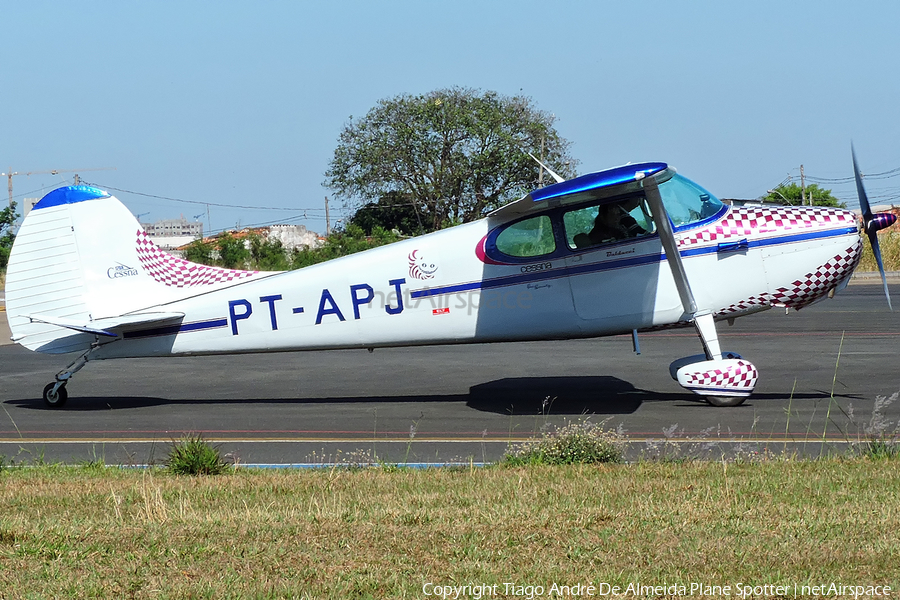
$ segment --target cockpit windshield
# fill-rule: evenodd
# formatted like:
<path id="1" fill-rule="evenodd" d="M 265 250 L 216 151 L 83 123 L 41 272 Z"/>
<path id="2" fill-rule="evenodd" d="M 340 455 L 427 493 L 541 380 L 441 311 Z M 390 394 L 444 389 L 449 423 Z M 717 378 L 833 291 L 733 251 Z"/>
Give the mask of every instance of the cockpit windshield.
<path id="1" fill-rule="evenodd" d="M 673 224 L 677 227 L 701 221 L 717 214 L 724 207 L 723 203 L 703 188 L 688 179 L 676 174 L 670 179 L 659 185 L 659 189 L 663 203 Z"/>

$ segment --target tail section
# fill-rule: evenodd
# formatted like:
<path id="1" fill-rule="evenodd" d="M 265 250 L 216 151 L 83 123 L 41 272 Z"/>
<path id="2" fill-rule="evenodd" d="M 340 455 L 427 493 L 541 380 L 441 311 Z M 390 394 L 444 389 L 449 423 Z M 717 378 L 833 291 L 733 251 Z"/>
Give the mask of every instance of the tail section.
<path id="1" fill-rule="evenodd" d="M 110 342 L 131 325 L 175 319 L 178 315 L 165 312 L 165 304 L 263 275 L 259 272 L 222 269 L 191 263 L 167 254 L 153 244 L 128 209 L 107 192 L 88 186 L 71 186 L 51 191 L 29 213 L 17 235 L 8 264 L 6 290 L 7 313 L 13 340 L 32 350 L 51 353 L 63 353 L 88 349 L 101 336 Z"/>

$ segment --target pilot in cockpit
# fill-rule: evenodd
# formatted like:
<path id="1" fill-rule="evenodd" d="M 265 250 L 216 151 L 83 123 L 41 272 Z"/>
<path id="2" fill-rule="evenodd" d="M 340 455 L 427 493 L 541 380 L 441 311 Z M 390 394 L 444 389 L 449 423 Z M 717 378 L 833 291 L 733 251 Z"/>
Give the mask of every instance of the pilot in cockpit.
<path id="1" fill-rule="evenodd" d="M 594 225 L 590 232 L 577 234 L 573 240 L 577 248 L 581 248 L 604 243 L 636 237 L 647 233 L 628 212 L 626 212 L 620 204 L 606 204 L 598 207 L 598 213 L 594 221 Z"/>

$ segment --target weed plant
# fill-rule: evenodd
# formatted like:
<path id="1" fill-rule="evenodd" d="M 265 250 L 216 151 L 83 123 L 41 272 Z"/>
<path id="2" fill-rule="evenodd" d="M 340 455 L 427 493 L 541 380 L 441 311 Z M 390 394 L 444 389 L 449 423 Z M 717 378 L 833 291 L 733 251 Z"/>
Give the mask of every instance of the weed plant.
<path id="1" fill-rule="evenodd" d="M 853 445 L 854 451 L 859 455 L 873 459 L 890 459 L 900 457 L 900 423 L 888 420 L 885 414 L 885 410 L 900 398 L 900 391 L 888 396 L 877 396 L 873 408 L 872 415 L 868 422 L 861 424 L 862 433 L 861 439 Z M 853 411 L 851 406 L 848 416 L 853 420 Z"/>
<path id="2" fill-rule="evenodd" d="M 617 463 L 622 462 L 626 440 L 621 430 L 606 430 L 600 425 L 586 420 L 578 423 L 570 423 L 564 426 L 544 432 L 539 438 L 511 446 L 505 455 L 502 462 L 509 466 L 536 465 L 556 465 Z"/>
<path id="3" fill-rule="evenodd" d="M 208 443 L 199 435 L 190 435 L 182 439 L 173 442 L 171 451 L 166 461 L 167 470 L 172 474 L 181 475 L 218 475 L 227 471 L 230 467 L 222 458 L 218 448 Z"/>
<path id="4" fill-rule="evenodd" d="M 884 265 L 886 271 L 900 271 L 900 232 L 891 231 L 884 232 L 878 236 L 880 248 Z M 867 237 L 863 235 L 863 255 L 857 270 L 861 272 L 877 272 L 878 270 L 871 247 Z"/>

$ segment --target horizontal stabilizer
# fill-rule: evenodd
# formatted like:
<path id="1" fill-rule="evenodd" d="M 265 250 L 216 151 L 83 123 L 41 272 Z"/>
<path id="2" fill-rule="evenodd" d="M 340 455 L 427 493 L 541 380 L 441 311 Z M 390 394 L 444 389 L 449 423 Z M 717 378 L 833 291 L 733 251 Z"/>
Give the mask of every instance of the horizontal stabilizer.
<path id="1" fill-rule="evenodd" d="M 155 312 L 135 314 L 104 318 L 83 322 L 78 320 L 44 315 L 23 315 L 32 322 L 44 323 L 80 332 L 109 337 L 116 337 L 124 330 L 134 326 L 143 326 L 181 320 L 185 313 L 175 312 Z"/>

